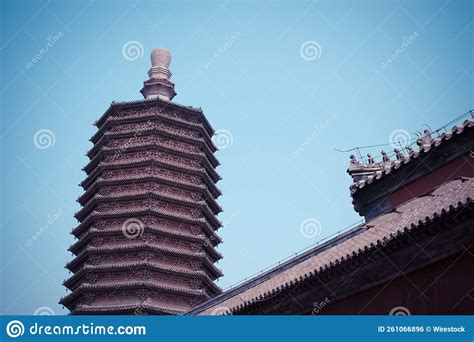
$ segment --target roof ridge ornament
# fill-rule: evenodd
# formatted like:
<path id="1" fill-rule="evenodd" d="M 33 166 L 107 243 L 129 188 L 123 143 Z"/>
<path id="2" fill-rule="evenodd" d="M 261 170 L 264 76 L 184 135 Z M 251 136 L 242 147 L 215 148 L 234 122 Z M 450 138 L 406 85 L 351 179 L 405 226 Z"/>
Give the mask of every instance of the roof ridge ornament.
<path id="1" fill-rule="evenodd" d="M 170 101 L 177 94 L 174 90 L 174 84 L 170 80 L 172 74 L 169 69 L 170 61 L 171 63 L 171 54 L 166 48 L 157 48 L 152 51 L 151 56 L 151 62 L 152 66 L 148 72 L 149 79 L 145 81 L 141 92 L 146 99 L 154 99 L 158 98 L 163 100 Z"/>

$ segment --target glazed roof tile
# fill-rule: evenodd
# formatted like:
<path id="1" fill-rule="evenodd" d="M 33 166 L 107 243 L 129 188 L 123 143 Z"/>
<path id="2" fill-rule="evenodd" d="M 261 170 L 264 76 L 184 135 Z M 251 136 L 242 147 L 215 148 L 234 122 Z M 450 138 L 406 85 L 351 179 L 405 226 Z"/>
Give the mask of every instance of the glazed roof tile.
<path id="1" fill-rule="evenodd" d="M 235 288 L 229 290 L 213 298 L 192 310 L 187 314 L 202 314 L 206 315 L 213 314 L 217 307 L 224 307 L 229 312 L 243 305 L 247 305 L 258 299 L 272 294 L 292 283 L 298 282 L 328 267 L 332 264 L 338 263 L 358 254 L 369 247 L 379 244 L 383 241 L 387 241 L 404 232 L 451 211 L 460 210 L 471 203 L 474 193 L 474 178 L 460 178 L 444 184 L 429 193 L 411 200 L 399 206 L 393 211 L 375 218 L 366 224 L 369 228 L 350 238 L 339 243 L 334 247 L 320 251 L 317 246 L 313 249 L 314 255 L 299 262 L 297 261 L 298 257 L 293 258 L 298 262 L 289 268 L 277 267 Z M 271 278 L 264 276 L 272 272 Z"/>

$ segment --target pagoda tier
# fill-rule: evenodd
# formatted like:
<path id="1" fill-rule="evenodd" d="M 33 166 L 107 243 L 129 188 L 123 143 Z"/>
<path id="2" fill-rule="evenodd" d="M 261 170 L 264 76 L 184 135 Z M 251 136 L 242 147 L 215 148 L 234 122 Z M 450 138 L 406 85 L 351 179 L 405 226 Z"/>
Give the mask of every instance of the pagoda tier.
<path id="1" fill-rule="evenodd" d="M 200 110 L 155 98 L 136 102 L 114 103 L 96 123 L 98 130 L 91 139 L 94 145 L 86 155 L 91 159 L 84 169 L 88 176 L 80 185 L 86 190 L 77 200 L 83 207 L 74 215 L 80 224 L 71 233 L 78 239 L 69 249 L 75 256 L 66 266 L 73 274 L 64 284 L 71 292 L 59 301 L 74 314 L 180 314 L 221 292 L 220 288 L 212 282 L 223 275 L 214 263 L 223 257 L 215 248 L 222 241 L 216 233 L 222 224 L 216 217 L 222 210 L 215 200 L 222 194 L 215 184 L 221 179 L 215 169 L 219 164 L 214 155 L 216 149 L 211 140 L 213 130 Z"/>

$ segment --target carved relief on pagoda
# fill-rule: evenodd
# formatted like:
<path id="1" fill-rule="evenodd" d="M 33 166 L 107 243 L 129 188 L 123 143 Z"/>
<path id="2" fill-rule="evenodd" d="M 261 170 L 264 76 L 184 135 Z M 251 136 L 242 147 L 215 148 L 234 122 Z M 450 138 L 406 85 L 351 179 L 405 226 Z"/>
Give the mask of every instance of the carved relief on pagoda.
<path id="1" fill-rule="evenodd" d="M 105 179 L 113 178 L 117 178 L 127 176 L 132 176 L 147 175 L 151 174 L 152 169 L 151 166 L 143 166 L 139 167 L 135 167 L 127 169 L 118 169 L 104 170 L 102 173 L 102 177 Z"/>
<path id="2" fill-rule="evenodd" d="M 188 127 L 186 128 L 177 126 L 169 123 L 163 122 L 159 119 L 153 119 L 148 121 L 145 123 L 126 123 L 116 124 L 112 125 L 108 131 L 104 133 L 106 136 L 111 137 L 116 136 L 122 134 L 127 134 L 131 136 L 139 136 L 148 132 L 152 132 L 156 130 L 166 132 L 171 135 L 200 140 L 204 142 L 200 127 Z"/>
<path id="3" fill-rule="evenodd" d="M 97 207 L 97 211 L 102 213 L 122 211 L 122 212 L 139 210 L 141 209 L 148 208 L 148 199 L 138 199 L 136 200 L 125 200 L 106 202 L 99 202 Z"/>
<path id="4" fill-rule="evenodd" d="M 157 152 L 153 153 L 153 157 L 159 160 L 167 161 L 176 164 L 197 168 L 202 168 L 200 160 L 196 160 L 195 158 L 190 158 L 179 156 L 174 155 L 157 151 Z"/>
<path id="5" fill-rule="evenodd" d="M 101 247 L 104 243 L 107 240 L 104 237 L 100 236 L 94 236 L 90 238 L 89 246 L 90 245 L 94 247 Z"/>
<path id="6" fill-rule="evenodd" d="M 182 189 L 181 189 L 177 187 L 166 185 L 164 185 L 154 182 L 152 186 L 152 191 L 153 191 L 170 195 L 174 197 L 182 198 L 186 198 L 195 201 L 201 201 L 205 198 L 203 194 L 201 192 L 192 190 Z"/>
<path id="7" fill-rule="evenodd" d="M 140 132 L 145 132 L 154 128 L 155 127 L 155 123 L 151 120 L 148 121 L 144 123 L 140 122 L 136 123 L 126 123 L 113 125 L 105 135 L 109 136 L 113 136 L 114 134 L 115 133 L 130 133 L 133 135 L 140 135 Z"/>
<path id="8" fill-rule="evenodd" d="M 148 108 L 129 108 L 125 110 L 120 110 L 116 111 L 109 116 L 104 122 L 119 122 L 136 119 L 142 119 L 146 120 L 155 117 L 162 117 L 172 119 L 177 121 L 186 122 L 190 124 L 197 125 L 202 124 L 202 119 L 195 114 L 188 113 L 179 109 L 169 108 L 160 108 L 158 109 L 150 107 Z"/>
<path id="9" fill-rule="evenodd" d="M 155 143 L 173 149 L 181 150 L 198 153 L 201 152 L 201 148 L 193 144 L 188 143 L 172 139 L 156 136 L 156 134 L 144 133 L 140 135 L 137 134 L 130 137 L 110 139 L 106 147 L 124 149 L 129 146 L 132 146 L 140 144 L 151 144 Z"/>
<path id="10" fill-rule="evenodd" d="M 168 248 L 181 251 L 185 253 L 196 253 L 202 251 L 200 241 L 188 240 L 183 240 L 183 238 L 174 236 L 164 233 L 157 233 L 150 232 L 140 233 L 136 236 L 126 235 L 120 231 L 113 235 L 106 235 L 99 238 L 94 236 L 91 240 L 94 247 L 112 248 L 113 247 L 125 247 L 130 245 L 145 244 Z M 98 239 L 101 243 L 95 243 Z"/>
<path id="11" fill-rule="evenodd" d="M 170 170 L 160 167 L 155 167 L 152 174 L 155 175 L 163 175 L 169 178 L 180 180 L 187 183 L 192 183 L 198 185 L 202 184 L 203 183 L 200 177 L 189 173 L 179 172 Z"/>
<path id="12" fill-rule="evenodd" d="M 164 228 L 168 230 L 190 234 L 195 235 L 202 234 L 200 227 L 193 224 L 188 223 L 184 222 L 178 222 L 158 217 L 151 216 L 149 219 L 149 225 L 155 227 L 160 228 Z"/>
<path id="13" fill-rule="evenodd" d="M 198 270 L 200 270 L 201 265 L 201 261 L 197 259 L 186 257 L 188 256 L 181 256 L 161 253 L 163 252 L 156 252 L 150 253 L 149 261 L 163 266 L 171 266 L 175 268 Z"/>
<path id="14" fill-rule="evenodd" d="M 127 162 L 131 160 L 138 160 L 148 158 L 152 158 L 158 160 L 167 161 L 171 163 L 184 166 L 197 168 L 201 168 L 201 162 L 196 158 L 179 156 L 168 153 L 160 152 L 155 150 L 153 151 L 123 151 L 123 153 L 116 153 L 113 151 L 109 151 L 105 154 L 104 159 L 105 162 Z"/>
<path id="15" fill-rule="evenodd" d="M 193 290 L 199 290 L 202 283 L 202 280 L 195 278 L 191 278 L 188 276 L 186 276 L 164 272 L 160 270 L 151 269 L 148 272 L 147 280 L 155 282 L 162 284 L 166 286 L 178 286 L 182 288 L 192 289 Z"/>
<path id="16" fill-rule="evenodd" d="M 203 122 L 197 113 L 190 113 L 186 111 L 179 108 L 167 107 L 144 107 L 140 106 L 135 108 L 123 108 L 115 110 L 107 119 L 113 119 L 136 118 L 141 118 L 145 116 L 157 115 L 180 120 L 196 124 Z"/>
<path id="17" fill-rule="evenodd" d="M 89 293 L 91 292 L 87 293 L 82 296 L 81 297 L 81 304 L 85 305 L 89 305 L 93 304 L 96 298 L 96 294 L 94 293 Z"/>
<path id="18" fill-rule="evenodd" d="M 136 262 L 145 260 L 145 251 L 131 251 L 129 250 L 125 252 L 121 251 L 117 251 L 106 253 L 98 253 L 94 252 L 90 253 L 89 258 L 89 263 L 92 265 L 113 265 L 119 263 L 125 263 Z"/>
<path id="19" fill-rule="evenodd" d="M 156 128 L 167 132 L 174 135 L 188 136 L 197 139 L 202 139 L 202 134 L 198 131 L 200 130 L 192 129 L 187 129 L 163 123 L 156 123 Z"/>
<path id="20" fill-rule="evenodd" d="M 194 114 L 195 115 L 185 112 L 186 111 L 172 110 L 166 110 L 159 113 L 166 117 L 185 121 L 190 122 L 195 124 L 199 124 L 202 123 L 202 120 Z"/>
<path id="21" fill-rule="evenodd" d="M 185 219 L 193 220 L 202 218 L 202 212 L 200 208 L 185 207 L 181 205 L 169 203 L 156 198 L 142 198 L 144 199 L 128 200 L 117 200 L 109 202 L 99 202 L 97 206 L 97 211 L 101 213 L 106 213 L 110 214 L 115 213 L 121 213 L 125 214 L 129 212 L 131 216 L 135 212 L 146 209 L 154 209 L 159 211 L 168 213 L 173 216 L 181 217 Z"/>
<path id="22" fill-rule="evenodd" d="M 101 186 L 100 191 L 100 195 L 121 194 L 135 193 L 137 192 L 149 190 L 152 186 L 150 182 L 148 181 L 144 181 L 146 182 L 132 182 L 127 184 L 115 185 L 105 185 Z"/>
<path id="23" fill-rule="evenodd" d="M 95 272 L 91 273 L 98 279 L 93 283 L 97 285 L 102 285 L 115 284 L 118 282 L 124 283 L 127 282 L 141 280 L 146 280 L 145 274 L 145 270 L 142 268 L 127 268 L 129 269 L 117 270 L 109 270 L 106 272 Z"/>
<path id="24" fill-rule="evenodd" d="M 92 284 L 96 284 L 99 278 L 99 274 L 93 273 L 88 271 L 84 277 L 84 282 L 87 283 Z"/>
<path id="25" fill-rule="evenodd" d="M 157 210 L 164 211 L 173 215 L 177 215 L 184 218 L 193 219 L 197 219 L 202 218 L 202 212 L 200 208 L 195 208 L 187 207 L 181 206 L 183 205 L 167 203 L 163 201 L 152 199 L 149 204 L 149 208 L 150 207 Z"/>
<path id="26" fill-rule="evenodd" d="M 151 233 L 148 238 L 148 242 L 153 245 L 162 246 L 184 251 L 185 252 L 201 252 L 201 242 L 197 241 L 191 241 L 182 239 L 184 238 L 175 237 L 167 235 L 159 234 L 160 235 Z"/>
<path id="27" fill-rule="evenodd" d="M 144 236 L 145 235 L 138 232 L 137 236 L 133 236 L 133 238 L 127 237 L 121 230 L 114 235 L 106 235 L 99 237 L 92 237 L 92 241 L 100 240 L 100 243 L 94 243 L 94 247 L 116 247 L 127 246 L 131 244 L 143 243 L 147 242 Z"/>
<path id="28" fill-rule="evenodd" d="M 202 151 L 201 147 L 197 146 L 194 144 L 187 143 L 167 138 L 163 138 L 159 137 L 156 140 L 158 143 L 164 146 L 174 149 L 182 150 L 191 152 L 198 153 Z"/>

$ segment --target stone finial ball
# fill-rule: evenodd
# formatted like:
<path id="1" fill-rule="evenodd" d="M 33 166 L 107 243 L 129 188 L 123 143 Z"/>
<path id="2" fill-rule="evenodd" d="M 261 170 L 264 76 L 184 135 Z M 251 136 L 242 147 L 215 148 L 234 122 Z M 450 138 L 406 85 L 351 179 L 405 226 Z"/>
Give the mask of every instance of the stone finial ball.
<path id="1" fill-rule="evenodd" d="M 171 60 L 171 56 L 170 52 L 166 49 L 162 48 L 157 48 L 152 51 L 151 56 L 151 60 L 152 66 L 168 68 Z"/>

